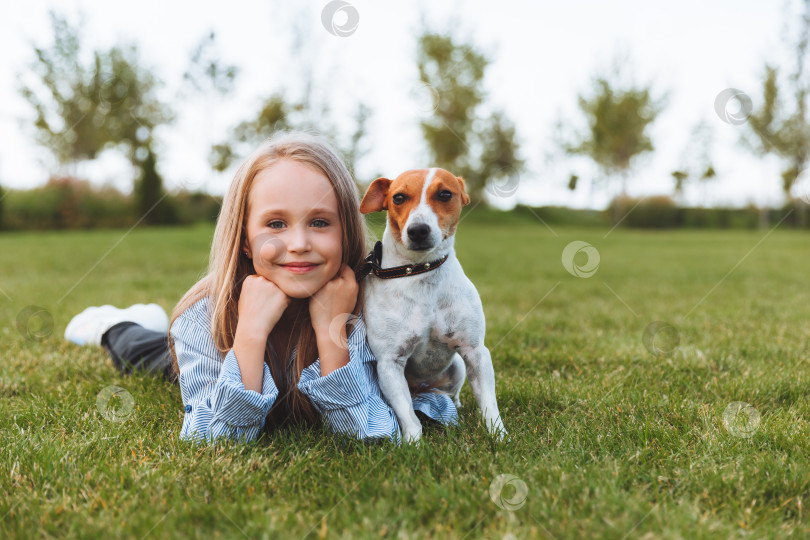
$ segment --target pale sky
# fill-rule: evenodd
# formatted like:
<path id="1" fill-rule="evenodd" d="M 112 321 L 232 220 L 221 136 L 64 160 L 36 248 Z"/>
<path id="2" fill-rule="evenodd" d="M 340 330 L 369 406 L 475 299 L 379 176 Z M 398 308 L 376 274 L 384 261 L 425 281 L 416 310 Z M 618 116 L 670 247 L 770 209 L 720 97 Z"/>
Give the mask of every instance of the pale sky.
<path id="1" fill-rule="evenodd" d="M 43 46 L 51 41 L 48 9 L 56 9 L 76 22 L 79 11 L 85 16 L 84 52 L 125 41 L 139 44 L 142 64 L 151 67 L 166 83 L 161 95 L 170 101 L 177 97 L 192 48 L 210 29 L 216 31 L 220 57 L 242 69 L 234 93 L 224 101 L 185 98 L 174 102 L 179 121 L 159 131 L 160 170 L 168 188 L 206 186 L 213 193 L 224 193 L 235 169 L 219 176 L 206 165 L 209 146 L 226 138 L 232 126 L 256 113 L 262 97 L 284 88 L 291 99 L 299 94 L 302 65 L 314 70 L 316 99 L 330 103 L 336 123 L 347 137 L 353 126 L 350 116 L 360 99 L 372 108 L 367 156 L 358 164 L 358 181 L 368 183 L 379 173 L 392 178 L 407 169 L 430 167 L 418 125 L 427 105 L 414 96 L 417 86 L 416 41 L 423 13 L 432 30 L 452 29 L 455 39 L 472 42 L 493 60 L 486 74 L 487 109 L 503 109 L 516 125 L 527 166 L 514 196 L 493 201 L 505 209 L 517 203 L 603 208 L 619 185 L 590 188 L 596 169 L 586 160 L 560 157 L 548 163 L 545 156 L 556 151 L 551 133 L 558 117 L 584 128 L 577 106 L 577 94 L 589 90 L 592 76 L 607 69 L 618 51 L 629 53 L 637 82 L 652 81 L 654 94 L 669 93 L 668 105 L 651 130 L 656 151 L 638 162 L 628 189 L 631 195 L 672 193 L 671 171 L 679 167 L 691 130 L 704 119 L 714 131 L 713 159 L 719 178 L 709 186 L 687 188 L 686 203 L 727 205 L 782 204 L 778 160 L 756 158 L 739 146 L 739 132 L 745 128 L 722 122 L 714 110 L 715 97 L 726 88 L 737 88 L 750 95 L 755 107 L 760 103 L 760 77 L 766 60 L 791 69 L 784 41 L 785 1 L 738 0 L 660 2 L 623 0 L 603 1 L 504 1 L 400 2 L 373 0 L 348 1 L 360 17 L 355 31 L 344 38 L 328 33 L 320 19 L 327 0 L 295 2 L 236 0 L 230 2 L 143 0 L 137 3 L 111 0 L 40 1 L 14 2 L 3 0 L 0 6 L 0 185 L 24 189 L 44 184 L 53 168 L 48 152 L 35 145 L 30 121 L 34 113 L 17 92 L 18 78 L 30 76 L 27 67 L 33 57 L 31 41 Z M 98 184 L 108 182 L 128 192 L 133 174 L 124 158 L 112 150 L 79 170 L 81 175 Z M 291 26 L 295 20 L 307 26 L 311 39 L 300 62 L 291 61 Z M 581 176 L 581 186 L 573 193 L 565 188 L 571 171 Z M 799 187 L 810 192 L 810 178 Z"/>

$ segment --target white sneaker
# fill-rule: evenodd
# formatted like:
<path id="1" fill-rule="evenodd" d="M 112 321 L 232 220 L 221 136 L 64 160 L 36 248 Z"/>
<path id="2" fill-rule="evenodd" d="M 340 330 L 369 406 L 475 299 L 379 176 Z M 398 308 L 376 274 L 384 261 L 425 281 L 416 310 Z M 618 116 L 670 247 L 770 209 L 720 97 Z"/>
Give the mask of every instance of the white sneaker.
<path id="1" fill-rule="evenodd" d="M 147 329 L 159 332 L 168 332 L 169 317 L 160 305 L 153 304 L 136 304 L 124 309 L 117 308 L 111 305 L 105 305 L 98 307 L 89 307 L 72 319 L 67 326 L 64 335 L 67 340 L 80 345 L 101 345 L 101 338 L 106 331 L 117 323 L 128 321 L 134 322 Z"/>

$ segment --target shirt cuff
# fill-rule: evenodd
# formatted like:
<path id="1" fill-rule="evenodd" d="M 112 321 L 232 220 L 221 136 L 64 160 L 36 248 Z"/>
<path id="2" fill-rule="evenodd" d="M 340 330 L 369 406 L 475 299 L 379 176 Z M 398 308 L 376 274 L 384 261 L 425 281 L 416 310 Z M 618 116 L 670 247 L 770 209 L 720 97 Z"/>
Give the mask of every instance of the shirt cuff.
<path id="1" fill-rule="evenodd" d="M 426 392 L 416 395 L 413 399 L 413 408 L 420 411 L 430 418 L 445 425 L 458 425 L 458 411 L 450 396 L 442 393 L 432 392 Z"/>
<path id="2" fill-rule="evenodd" d="M 262 426 L 266 416 L 279 393 L 267 364 L 263 362 L 263 370 L 262 393 L 260 394 L 252 390 L 247 390 L 242 382 L 239 366 L 232 348 L 225 357 L 219 378 L 211 398 L 211 403 L 214 414 L 214 420 L 238 427 Z"/>
<path id="3" fill-rule="evenodd" d="M 365 363 L 359 358 L 355 358 L 353 350 L 350 346 L 350 362 L 324 376 L 320 375 L 320 358 L 303 370 L 297 387 L 316 405 L 323 410 L 343 409 L 363 402 L 371 392 L 370 377 Z"/>

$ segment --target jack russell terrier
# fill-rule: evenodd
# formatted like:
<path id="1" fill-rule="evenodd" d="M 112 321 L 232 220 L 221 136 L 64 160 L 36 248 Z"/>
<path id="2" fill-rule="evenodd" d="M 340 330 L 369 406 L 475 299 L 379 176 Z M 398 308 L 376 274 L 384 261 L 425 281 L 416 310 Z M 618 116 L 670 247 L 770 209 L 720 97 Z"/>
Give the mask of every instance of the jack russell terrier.
<path id="1" fill-rule="evenodd" d="M 459 392 L 467 376 L 487 428 L 500 442 L 506 434 L 496 401 L 494 372 L 490 352 L 485 345 L 485 319 L 480 298 L 474 285 L 465 275 L 454 251 L 454 237 L 462 207 L 470 203 L 464 180 L 441 168 L 406 171 L 394 180 L 378 177 L 369 187 L 360 205 L 362 214 L 387 210 L 388 216 L 383 238 L 357 270 L 358 281 L 371 271 L 378 279 L 369 279 L 364 289 L 364 317 L 367 322 L 367 337 L 370 348 L 376 358 L 380 390 L 399 420 L 405 442 L 419 442 L 423 427 L 414 412 L 411 393 L 414 389 L 428 385 L 452 397 L 456 408 L 460 407 Z"/>

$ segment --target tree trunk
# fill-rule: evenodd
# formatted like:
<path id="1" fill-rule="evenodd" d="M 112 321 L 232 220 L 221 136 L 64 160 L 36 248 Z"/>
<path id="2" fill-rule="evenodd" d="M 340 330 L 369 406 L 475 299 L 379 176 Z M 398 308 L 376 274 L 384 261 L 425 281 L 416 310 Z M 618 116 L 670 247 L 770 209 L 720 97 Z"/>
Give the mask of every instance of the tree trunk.
<path id="1" fill-rule="evenodd" d="M 766 206 L 764 206 L 759 209 L 759 229 L 765 229 L 769 227 L 769 208 Z"/>
<path id="2" fill-rule="evenodd" d="M 627 199 L 627 172 L 623 171 L 621 174 L 621 191 L 619 196 L 615 200 L 613 211 L 613 216 L 612 220 L 614 225 L 617 225 L 624 215 L 625 209 L 625 203 Z"/>
<path id="3" fill-rule="evenodd" d="M 793 199 L 795 214 L 796 213 L 795 223 L 797 228 L 803 229 L 807 227 L 807 218 L 806 214 L 807 204 L 799 198 L 795 198 L 797 199 Z"/>

